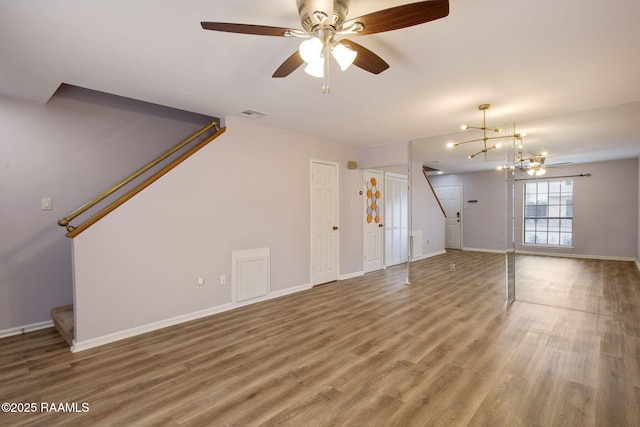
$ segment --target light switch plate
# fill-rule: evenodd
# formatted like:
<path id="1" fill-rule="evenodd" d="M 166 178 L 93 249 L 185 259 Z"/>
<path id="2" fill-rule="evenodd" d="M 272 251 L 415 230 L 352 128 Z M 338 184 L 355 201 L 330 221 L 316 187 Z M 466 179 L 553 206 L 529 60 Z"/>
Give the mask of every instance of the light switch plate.
<path id="1" fill-rule="evenodd" d="M 41 201 L 41 209 L 44 210 L 51 210 L 52 208 L 52 199 L 50 198 L 42 198 Z"/>

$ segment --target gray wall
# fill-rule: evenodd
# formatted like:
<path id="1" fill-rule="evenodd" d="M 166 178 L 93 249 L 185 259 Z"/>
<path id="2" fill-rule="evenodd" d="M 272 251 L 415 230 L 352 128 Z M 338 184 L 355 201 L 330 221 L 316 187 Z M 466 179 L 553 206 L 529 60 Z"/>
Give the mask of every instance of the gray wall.
<path id="1" fill-rule="evenodd" d="M 209 122 L 211 118 L 74 87 L 62 86 L 46 105 L 0 96 L 0 331 L 50 320 L 49 309 L 72 303 L 71 243 L 56 221 L 140 167 Z M 53 210 L 41 210 L 42 197 L 52 197 Z"/>

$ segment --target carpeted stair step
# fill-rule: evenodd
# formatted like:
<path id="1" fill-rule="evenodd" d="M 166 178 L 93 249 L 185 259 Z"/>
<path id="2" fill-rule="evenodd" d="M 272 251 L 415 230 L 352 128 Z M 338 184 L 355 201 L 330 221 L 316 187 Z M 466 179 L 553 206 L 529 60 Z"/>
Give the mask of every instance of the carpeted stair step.
<path id="1" fill-rule="evenodd" d="M 67 342 L 72 345 L 74 337 L 74 316 L 73 305 L 68 305 L 61 307 L 53 308 L 50 313 L 54 323 L 55 328 L 56 328 Z"/>

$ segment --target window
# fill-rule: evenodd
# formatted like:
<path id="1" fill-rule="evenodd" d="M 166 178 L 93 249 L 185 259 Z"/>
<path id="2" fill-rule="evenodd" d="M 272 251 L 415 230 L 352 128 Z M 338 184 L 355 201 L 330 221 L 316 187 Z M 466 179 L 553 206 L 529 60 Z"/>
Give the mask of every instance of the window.
<path id="1" fill-rule="evenodd" d="M 524 214 L 523 243 L 528 244 L 557 246 L 572 246 L 573 206 L 573 179 L 563 180 L 527 182 L 524 187 Z"/>

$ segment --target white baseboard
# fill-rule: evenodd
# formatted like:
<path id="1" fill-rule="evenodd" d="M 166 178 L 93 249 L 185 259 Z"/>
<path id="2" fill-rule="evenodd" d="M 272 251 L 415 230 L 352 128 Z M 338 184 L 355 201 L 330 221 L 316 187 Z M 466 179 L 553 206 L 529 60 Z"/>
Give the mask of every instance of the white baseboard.
<path id="1" fill-rule="evenodd" d="M 463 247 L 463 249 L 461 250 L 470 251 L 480 252 L 493 253 L 499 253 L 504 254 L 506 250 L 493 249 L 479 248 Z"/>
<path id="2" fill-rule="evenodd" d="M 532 251 L 520 250 L 516 250 L 516 254 L 533 255 L 547 256 L 558 257 L 577 258 L 588 259 L 609 260 L 618 261 L 635 261 L 638 265 L 638 261 L 636 258 L 632 257 L 604 256 L 602 255 L 593 255 L 577 254 L 569 253 L 547 252 Z"/>
<path id="3" fill-rule="evenodd" d="M 429 258 L 435 256 L 439 255 L 446 254 L 446 250 L 442 250 L 440 251 L 433 252 L 425 254 L 424 254 L 418 257 L 411 259 L 411 261 L 417 261 Z"/>
<path id="4" fill-rule="evenodd" d="M 640 271 L 640 260 L 636 258 L 635 261 L 637 267 Z"/>
<path id="5" fill-rule="evenodd" d="M 54 327 L 53 320 L 42 322 L 26 325 L 8 329 L 2 330 L 0 332 L 0 338 L 3 338 L 22 334 L 52 327 Z"/>
<path id="6" fill-rule="evenodd" d="M 362 276 L 365 274 L 364 271 L 358 271 L 360 272 L 356 272 L 339 276 L 338 280 L 345 280 L 353 278 Z"/>
<path id="7" fill-rule="evenodd" d="M 74 353 L 114 342 L 149 332 L 190 321 L 217 314 L 260 302 L 311 289 L 312 285 L 308 284 L 279 291 L 273 292 L 265 296 L 233 303 L 229 303 L 207 309 L 194 312 L 155 322 L 116 332 L 99 337 L 86 340 L 79 342 L 74 339 L 73 343 L 70 349 Z"/>

